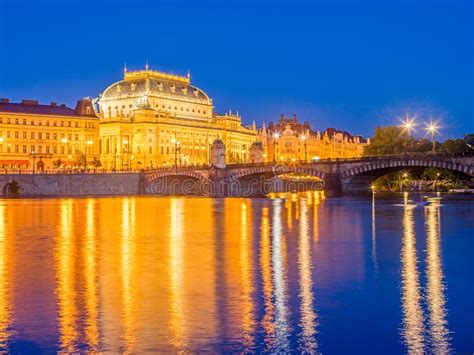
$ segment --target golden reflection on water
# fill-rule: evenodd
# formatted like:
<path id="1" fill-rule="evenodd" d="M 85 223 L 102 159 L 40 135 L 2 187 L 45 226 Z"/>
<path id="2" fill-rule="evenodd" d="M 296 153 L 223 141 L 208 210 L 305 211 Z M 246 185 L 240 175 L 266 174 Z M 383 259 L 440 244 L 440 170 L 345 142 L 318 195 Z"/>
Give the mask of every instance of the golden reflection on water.
<path id="1" fill-rule="evenodd" d="M 9 336 L 9 329 L 11 322 L 11 268 L 10 264 L 11 260 L 11 239 L 10 235 L 6 229 L 6 209 L 4 205 L 0 204 L 0 349 L 5 346 Z"/>
<path id="2" fill-rule="evenodd" d="M 123 334 L 125 351 L 130 352 L 135 350 L 136 343 L 137 339 L 136 318 L 137 309 L 136 304 L 137 300 L 136 265 L 136 245 L 135 222 L 136 211 L 135 208 L 135 198 L 123 200 L 122 209 L 122 224 L 121 247 L 120 269 L 122 298 L 123 326 Z"/>
<path id="3" fill-rule="evenodd" d="M 98 306 L 97 270 L 97 255 L 96 234 L 95 236 L 96 227 L 95 218 L 96 220 L 95 205 L 95 199 L 88 199 L 86 203 L 86 227 L 83 250 L 84 254 L 84 261 L 85 299 L 85 306 L 87 314 L 87 318 L 85 326 L 85 331 L 86 341 L 88 345 L 89 351 L 99 351 Z"/>
<path id="4" fill-rule="evenodd" d="M 445 286 L 443 282 L 443 273 L 440 252 L 440 206 L 439 199 L 434 198 L 429 200 L 430 204 L 425 209 L 425 220 L 427 235 L 426 271 L 427 277 L 426 298 L 428 305 L 428 327 L 431 343 L 431 352 L 445 354 L 450 352 L 449 337 L 449 332 L 447 326 L 446 313 Z"/>
<path id="5" fill-rule="evenodd" d="M 266 351 L 288 352 L 294 349 L 293 332 L 297 332 L 298 350 L 312 353 L 319 351 L 324 342 L 319 342 L 319 332 L 325 324 L 315 306 L 321 302 L 316 289 L 314 267 L 322 264 L 326 238 L 324 194 L 320 192 L 309 192 L 304 194 L 275 195 L 272 200 L 227 199 L 223 200 L 180 198 L 158 199 L 136 198 L 104 199 L 60 199 L 53 202 L 51 216 L 44 219 L 53 231 L 54 257 L 41 259 L 46 271 L 54 266 L 55 290 L 47 284 L 39 284 L 49 303 L 48 310 L 57 310 L 57 320 L 58 343 L 56 348 L 64 353 L 83 352 L 139 353 L 147 351 L 214 351 L 213 345 L 222 339 L 249 349 L 254 349 L 263 341 Z M 443 353 L 451 351 L 446 311 L 446 300 L 440 241 L 440 203 L 432 198 L 424 209 L 426 236 L 426 258 L 421 270 L 426 273 L 426 289 L 422 288 L 417 253 L 414 219 L 417 210 L 405 194 L 402 220 L 403 228 L 401 257 L 402 277 L 402 337 L 410 353 L 434 352 Z M 11 330 L 19 305 L 12 302 L 12 281 L 14 277 L 38 279 L 34 269 L 26 269 L 30 275 L 22 275 L 19 265 L 14 264 L 14 249 L 15 232 L 6 221 L 13 215 L 4 204 L 0 205 L 0 349 L 11 337 Z M 376 265 L 375 204 L 372 200 L 372 257 Z M 36 257 L 25 254 L 22 260 Z M 366 245 L 371 242 L 368 229 Z"/>
<path id="6" fill-rule="evenodd" d="M 264 340 L 266 349 L 273 349 L 276 342 L 275 334 L 274 317 L 275 308 L 273 302 L 273 282 L 272 277 L 271 254 L 270 226 L 269 217 L 269 211 L 268 207 L 262 207 L 261 233 L 260 254 L 260 265 L 262 277 L 264 304 L 264 315 L 261 323 L 264 330 Z"/>
<path id="7" fill-rule="evenodd" d="M 171 294 L 170 314 L 171 320 L 171 334 L 172 342 L 175 347 L 181 347 L 185 339 L 185 322 L 183 309 L 184 305 L 183 296 L 183 266 L 184 262 L 183 243 L 183 208 L 184 200 L 175 198 L 171 200 L 171 207 L 169 211 L 170 229 L 169 271 Z"/>
<path id="8" fill-rule="evenodd" d="M 285 253 L 284 248 L 285 239 L 283 234 L 282 217 L 282 199 L 274 199 L 272 202 L 273 206 L 272 231 L 272 261 L 274 292 L 275 314 L 276 352 L 282 352 L 289 351 L 289 345 L 288 336 L 291 330 L 289 323 L 289 313 L 287 295 L 287 280 L 285 264 Z"/>
<path id="9" fill-rule="evenodd" d="M 72 199 L 63 199 L 60 204 L 60 222 L 58 240 L 57 238 L 55 255 L 56 261 L 57 287 L 59 327 L 60 337 L 60 349 L 65 352 L 72 352 L 77 351 L 76 344 L 78 337 L 78 311 L 76 301 L 77 291 L 75 287 L 76 280 L 75 267 L 75 257 L 74 246 L 75 237 L 73 230 L 73 205 L 74 203 Z"/>
<path id="10" fill-rule="evenodd" d="M 301 339 L 301 350 L 307 352 L 312 353 L 317 351 L 317 345 L 315 337 L 316 331 L 316 316 L 313 303 L 313 291 L 312 264 L 311 239 L 309 234 L 308 211 L 307 200 L 303 197 L 300 201 L 301 211 L 299 222 L 299 239 L 298 258 L 299 272 L 300 294 L 301 301 L 300 310 L 301 315 L 300 320 L 300 326 L 302 330 Z"/>

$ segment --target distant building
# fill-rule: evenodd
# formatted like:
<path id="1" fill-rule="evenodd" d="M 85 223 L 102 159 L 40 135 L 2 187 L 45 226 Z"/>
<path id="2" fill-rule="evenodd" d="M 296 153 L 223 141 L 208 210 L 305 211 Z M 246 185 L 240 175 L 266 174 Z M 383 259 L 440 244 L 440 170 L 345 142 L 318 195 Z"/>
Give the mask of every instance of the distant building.
<path id="1" fill-rule="evenodd" d="M 340 131 L 333 128 L 329 128 L 322 132 L 318 131 L 313 131 L 308 121 L 306 121 L 302 124 L 298 122 L 295 114 L 292 118 L 288 118 L 281 115 L 278 123 L 270 122 L 268 128 L 264 123 L 259 132 L 259 141 L 263 143 L 265 161 L 287 161 L 298 160 L 305 161 L 322 159 L 349 158 L 360 157 L 363 153 L 363 147 L 370 142 L 364 139 L 360 136 L 354 136 L 345 131 Z"/>
<path id="2" fill-rule="evenodd" d="M 84 164 L 86 158 L 89 166 L 99 155 L 99 141 L 98 128 L 99 122 L 90 100 L 86 99 L 79 100 L 74 109 L 52 102 L 48 105 L 40 104 L 35 100 L 24 100 L 20 103 L 13 103 L 4 97 L 0 102 L 0 169 L 30 169 L 43 170 L 55 168 L 55 164 L 60 160 L 62 167 L 85 165 Z"/>
<path id="3" fill-rule="evenodd" d="M 135 71 L 124 71 L 124 79 L 109 86 L 100 97 L 99 103 L 100 111 L 100 132 L 101 160 L 105 169 L 142 168 L 153 168 L 177 165 L 210 164 L 210 147 L 218 138 L 225 144 L 226 163 L 239 163 L 248 162 L 250 158 L 250 148 L 257 138 L 256 126 L 250 127 L 243 126 L 240 115 L 229 113 L 222 115 L 213 112 L 213 102 L 205 92 L 191 84 L 190 75 L 182 76 L 151 70 L 147 66 L 145 70 Z"/>

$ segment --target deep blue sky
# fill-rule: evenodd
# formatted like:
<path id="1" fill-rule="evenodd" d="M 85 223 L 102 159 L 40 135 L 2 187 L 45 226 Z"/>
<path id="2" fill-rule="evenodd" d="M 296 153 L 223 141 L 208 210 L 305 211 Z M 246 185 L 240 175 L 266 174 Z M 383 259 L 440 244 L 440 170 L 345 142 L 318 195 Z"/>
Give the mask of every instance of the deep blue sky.
<path id="1" fill-rule="evenodd" d="M 181 1 L 176 2 L 98 1 L 14 1 L 0 0 L 0 96 L 16 100 L 31 98 L 45 102 L 56 101 L 74 105 L 77 98 L 85 96 L 95 97 L 110 84 L 122 78 L 124 61 L 130 69 L 143 68 L 147 59 L 152 67 L 184 74 L 190 69 L 193 83 L 204 90 L 213 98 L 217 111 L 240 110 L 245 123 L 277 120 L 280 113 L 297 114 L 301 120 L 309 120 L 316 130 L 332 126 L 358 134 L 371 135 L 375 126 L 397 123 L 397 116 L 408 110 L 418 113 L 422 122 L 432 113 L 442 120 L 442 139 L 474 131 L 474 10 L 473 1 L 355 1 L 253 2 Z"/>

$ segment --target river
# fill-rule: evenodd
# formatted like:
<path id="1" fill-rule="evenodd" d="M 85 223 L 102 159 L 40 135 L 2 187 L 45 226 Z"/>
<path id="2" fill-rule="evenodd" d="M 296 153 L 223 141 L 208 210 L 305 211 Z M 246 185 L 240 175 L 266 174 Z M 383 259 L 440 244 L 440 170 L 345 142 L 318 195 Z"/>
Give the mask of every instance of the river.
<path id="1" fill-rule="evenodd" d="M 102 198 L 20 199 L 0 200 L 0 351 L 23 352 L 86 352 L 259 351 L 344 353 L 353 352 L 392 353 L 450 352 L 473 353 L 474 346 L 474 198 L 460 195 L 405 195 L 326 199 L 321 192 L 277 195 L 267 199 L 142 197 Z"/>

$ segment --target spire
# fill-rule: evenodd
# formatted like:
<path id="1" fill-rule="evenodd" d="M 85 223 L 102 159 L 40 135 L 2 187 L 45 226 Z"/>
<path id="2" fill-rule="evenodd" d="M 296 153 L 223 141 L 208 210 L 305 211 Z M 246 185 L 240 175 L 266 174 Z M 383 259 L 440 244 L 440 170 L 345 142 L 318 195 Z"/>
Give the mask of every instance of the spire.
<path id="1" fill-rule="evenodd" d="M 146 65 L 145 68 L 147 72 L 149 69 L 148 59 L 147 61 L 146 59 Z"/>
<path id="2" fill-rule="evenodd" d="M 256 125 L 256 123 L 254 119 L 253 121 L 252 128 L 253 130 L 257 130 Z"/>
<path id="3" fill-rule="evenodd" d="M 124 74 L 127 73 L 127 69 L 126 62 L 124 62 Z"/>
<path id="4" fill-rule="evenodd" d="M 187 76 L 188 80 L 190 80 L 191 76 L 189 68 L 188 69 Z"/>

